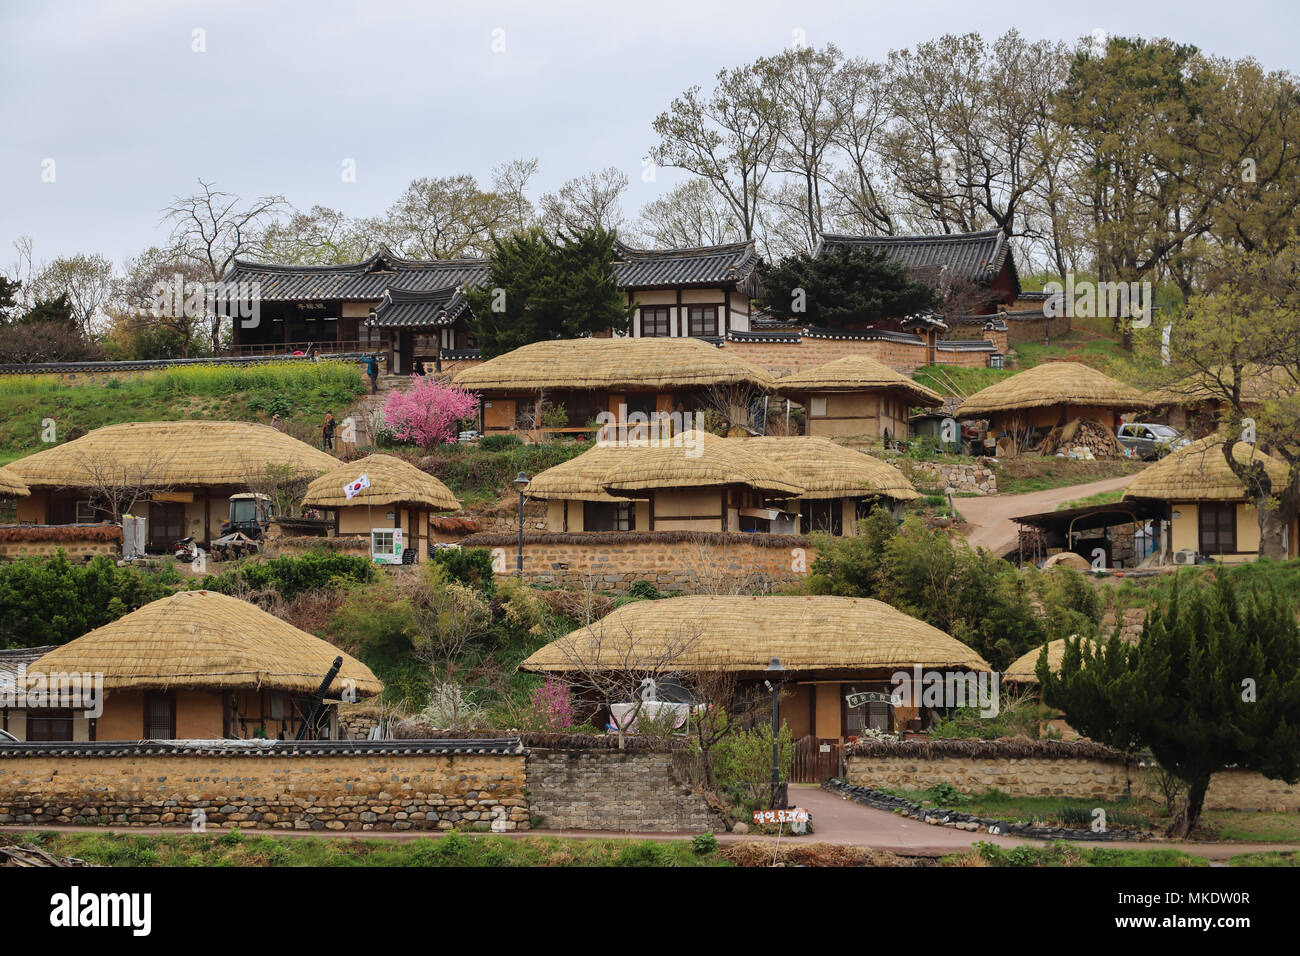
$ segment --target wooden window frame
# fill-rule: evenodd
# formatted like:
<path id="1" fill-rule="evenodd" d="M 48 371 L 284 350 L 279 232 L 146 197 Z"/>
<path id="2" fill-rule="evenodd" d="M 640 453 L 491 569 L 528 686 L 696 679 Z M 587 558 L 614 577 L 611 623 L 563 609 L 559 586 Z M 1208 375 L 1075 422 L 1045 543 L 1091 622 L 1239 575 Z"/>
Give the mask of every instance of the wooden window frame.
<path id="1" fill-rule="evenodd" d="M 717 337 L 719 333 L 719 312 L 722 306 L 717 304 L 692 304 L 688 303 L 685 307 L 686 311 L 686 337 Z M 696 331 L 696 324 L 695 315 L 697 311 L 701 313 L 712 311 L 712 331 Z"/>
<path id="2" fill-rule="evenodd" d="M 1227 503 L 1203 503 L 1198 506 L 1197 546 L 1200 553 L 1205 555 L 1224 554 L 1237 554 L 1237 503 L 1229 502 Z M 1217 547 L 1206 549 L 1205 520 L 1208 514 L 1215 514 L 1214 536 Z M 1226 514 L 1228 518 L 1228 531 L 1230 535 L 1230 547 L 1223 547 L 1224 526 L 1221 518 Z"/>
<path id="3" fill-rule="evenodd" d="M 154 692 L 146 691 L 143 695 L 142 718 L 142 739 L 176 739 L 177 729 L 177 710 L 175 694 L 170 692 Z M 170 714 L 171 736 L 162 738 L 152 736 L 150 732 L 150 708 L 151 700 L 160 699 L 168 703 Z"/>
<path id="4" fill-rule="evenodd" d="M 672 306 L 656 305 L 640 307 L 640 337 L 672 337 Z M 647 332 L 648 325 L 647 320 L 651 314 L 657 315 L 662 312 L 663 322 L 663 331 Z"/>

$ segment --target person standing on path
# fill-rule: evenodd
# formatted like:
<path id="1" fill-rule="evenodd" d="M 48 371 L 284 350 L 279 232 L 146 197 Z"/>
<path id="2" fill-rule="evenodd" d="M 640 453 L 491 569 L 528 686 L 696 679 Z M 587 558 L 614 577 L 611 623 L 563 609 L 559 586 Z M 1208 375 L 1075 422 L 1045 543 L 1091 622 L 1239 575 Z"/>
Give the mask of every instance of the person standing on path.
<path id="1" fill-rule="evenodd" d="M 376 355 L 372 353 L 368 356 L 366 364 L 366 372 L 369 377 L 371 386 L 371 394 L 377 394 L 378 363 Z"/>
<path id="2" fill-rule="evenodd" d="M 331 411 L 326 413 L 324 420 L 322 433 L 323 437 L 323 450 L 333 450 L 336 425 L 336 421 Z"/>

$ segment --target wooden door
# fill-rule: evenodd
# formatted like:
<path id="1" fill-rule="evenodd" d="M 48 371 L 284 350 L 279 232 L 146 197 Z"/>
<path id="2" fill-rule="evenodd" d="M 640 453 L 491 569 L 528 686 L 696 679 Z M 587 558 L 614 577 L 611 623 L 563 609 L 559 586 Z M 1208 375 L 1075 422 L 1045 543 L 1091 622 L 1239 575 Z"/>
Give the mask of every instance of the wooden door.
<path id="1" fill-rule="evenodd" d="M 168 502 L 149 502 L 146 548 L 153 550 L 167 551 L 184 536 L 184 504 Z"/>
<path id="2" fill-rule="evenodd" d="M 501 430 L 511 430 L 515 429 L 516 413 L 516 400 L 493 399 L 484 403 L 484 431 Z"/>
<path id="3" fill-rule="evenodd" d="M 820 739 L 810 735 L 796 740 L 793 764 L 790 777 L 791 783 L 812 783 L 819 784 L 830 778 L 841 775 L 841 745 L 837 740 Z"/>

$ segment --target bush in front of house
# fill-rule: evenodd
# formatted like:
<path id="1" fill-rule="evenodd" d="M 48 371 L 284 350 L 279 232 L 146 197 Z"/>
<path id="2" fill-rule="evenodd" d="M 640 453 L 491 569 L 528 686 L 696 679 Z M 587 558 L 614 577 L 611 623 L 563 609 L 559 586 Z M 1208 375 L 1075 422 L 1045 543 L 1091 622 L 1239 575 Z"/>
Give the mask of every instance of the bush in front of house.
<path id="1" fill-rule="evenodd" d="M 274 591 L 287 601 L 307 592 L 373 581 L 376 573 L 373 563 L 366 556 L 319 552 L 295 556 L 282 556 L 262 562 L 250 562 L 208 577 L 191 585 L 191 589 L 203 589 L 240 597 L 250 591 Z"/>
<path id="2" fill-rule="evenodd" d="M 0 647 L 27 647 L 65 643 L 140 607 L 172 594 L 180 587 L 181 579 L 170 563 L 155 567 L 121 566 L 107 556 L 99 555 L 86 564 L 71 563 L 62 551 L 49 558 L 23 558 L 0 566 Z"/>

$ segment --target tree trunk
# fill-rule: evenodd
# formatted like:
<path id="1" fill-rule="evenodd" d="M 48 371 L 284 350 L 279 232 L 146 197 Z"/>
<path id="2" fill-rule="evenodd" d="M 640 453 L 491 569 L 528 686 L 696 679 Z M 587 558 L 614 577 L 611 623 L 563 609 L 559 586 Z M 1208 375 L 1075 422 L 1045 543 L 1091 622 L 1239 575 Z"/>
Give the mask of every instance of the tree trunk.
<path id="1" fill-rule="evenodd" d="M 1283 535 L 1288 522 L 1279 509 L 1257 506 L 1258 520 L 1260 532 L 1259 552 L 1261 557 L 1279 561 L 1284 560 Z"/>
<path id="2" fill-rule="evenodd" d="M 1205 796 L 1211 779 L 1207 776 L 1203 778 L 1188 782 L 1188 792 L 1185 802 L 1173 819 L 1166 835 L 1172 838 L 1186 838 L 1191 834 L 1199 822 Z"/>

